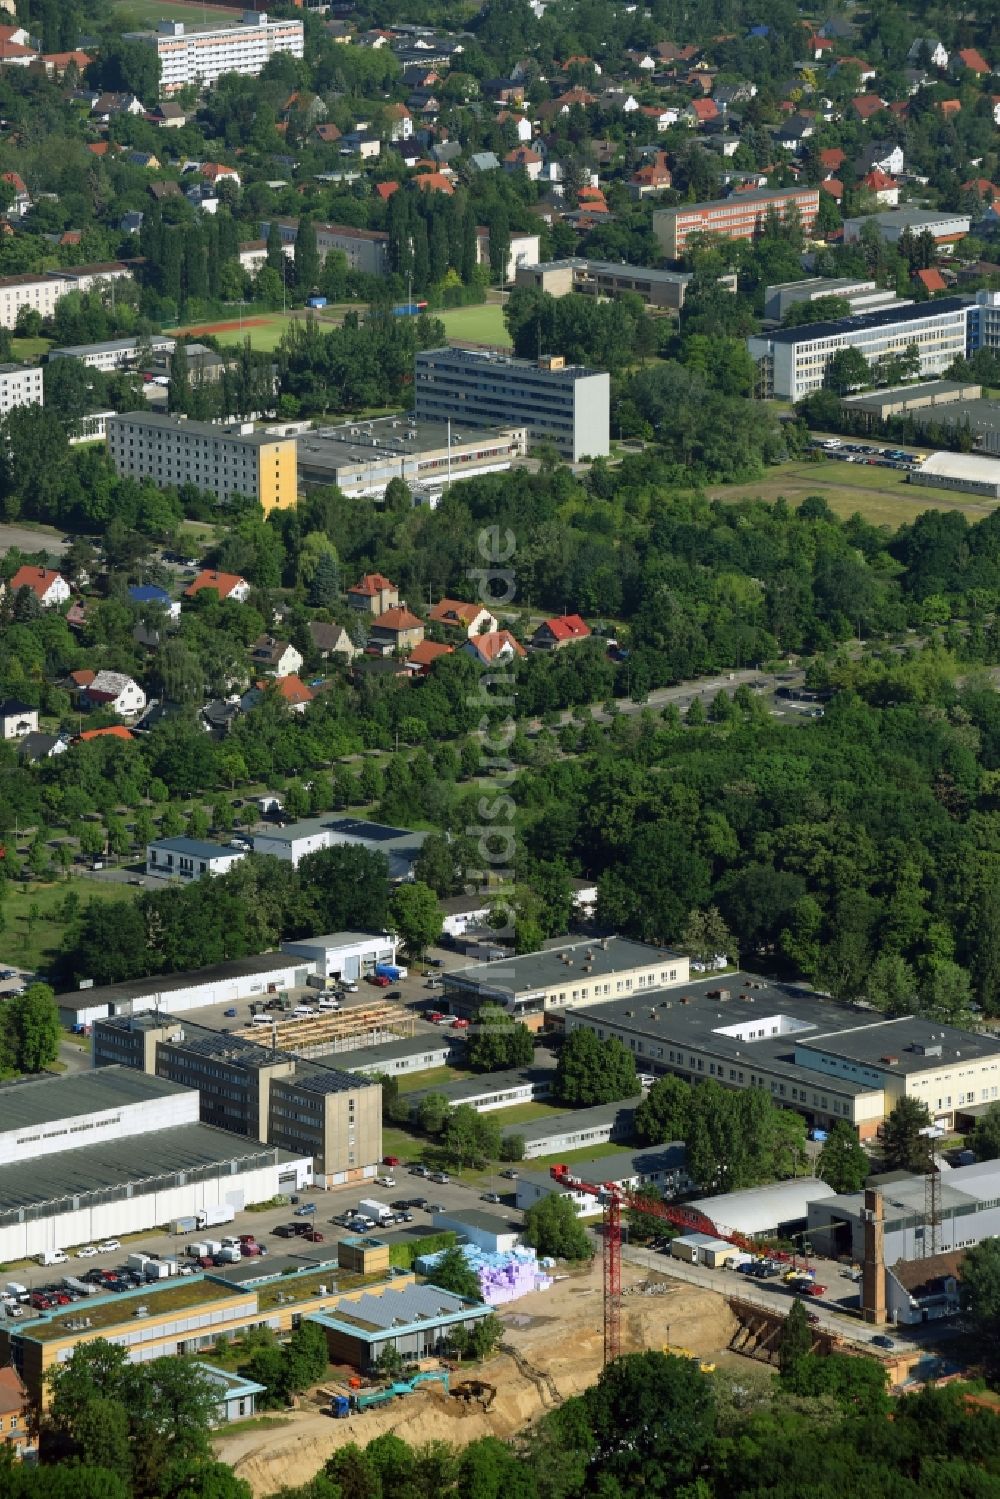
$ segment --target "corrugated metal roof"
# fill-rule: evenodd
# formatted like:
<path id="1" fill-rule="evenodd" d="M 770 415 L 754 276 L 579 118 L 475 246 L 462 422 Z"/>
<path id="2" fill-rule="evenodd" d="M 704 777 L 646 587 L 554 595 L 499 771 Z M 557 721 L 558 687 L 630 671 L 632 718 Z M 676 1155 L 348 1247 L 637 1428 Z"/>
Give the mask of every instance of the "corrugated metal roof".
<path id="1" fill-rule="evenodd" d="M 816 1178 L 810 1177 L 790 1180 L 750 1189 L 696 1200 L 689 1205 L 702 1212 L 719 1228 L 752 1235 L 772 1231 L 780 1225 L 807 1218 L 810 1203 L 836 1196 L 831 1186 Z"/>
<path id="2" fill-rule="evenodd" d="M 106 1066 L 95 1071 L 73 1075 L 36 1077 L 0 1085 L 0 1133 L 138 1104 L 152 1099 L 191 1092 L 182 1085 L 123 1066 Z"/>

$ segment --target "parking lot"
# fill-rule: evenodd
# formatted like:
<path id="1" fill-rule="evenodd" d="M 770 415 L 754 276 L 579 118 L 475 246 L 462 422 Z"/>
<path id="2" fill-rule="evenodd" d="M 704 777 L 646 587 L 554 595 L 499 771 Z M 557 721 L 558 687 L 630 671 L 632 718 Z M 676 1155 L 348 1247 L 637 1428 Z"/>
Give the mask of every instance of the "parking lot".
<path id="1" fill-rule="evenodd" d="M 923 461 L 923 456 L 902 448 L 871 443 L 843 440 L 839 438 L 814 439 L 811 448 L 821 450 L 825 457 L 851 463 L 861 463 L 907 471 L 919 469 Z"/>

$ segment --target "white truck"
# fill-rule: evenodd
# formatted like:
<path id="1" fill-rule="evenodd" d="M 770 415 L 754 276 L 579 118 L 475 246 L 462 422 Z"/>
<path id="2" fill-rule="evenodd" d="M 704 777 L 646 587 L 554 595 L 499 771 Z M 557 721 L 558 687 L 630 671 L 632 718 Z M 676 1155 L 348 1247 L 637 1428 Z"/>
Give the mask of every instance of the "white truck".
<path id="1" fill-rule="evenodd" d="M 197 1229 L 201 1230 L 213 1226 L 234 1221 L 236 1212 L 235 1208 L 227 1204 L 215 1204 L 204 1207 L 196 1212 Z"/>
<path id="2" fill-rule="evenodd" d="M 69 1262 L 69 1256 L 63 1249 L 45 1249 L 36 1258 L 38 1264 L 44 1266 L 50 1266 Z"/>
<path id="3" fill-rule="evenodd" d="M 375 1199 L 362 1199 L 359 1203 L 358 1210 L 359 1214 L 374 1220 L 378 1225 L 395 1216 L 393 1210 L 385 1203 Z"/>

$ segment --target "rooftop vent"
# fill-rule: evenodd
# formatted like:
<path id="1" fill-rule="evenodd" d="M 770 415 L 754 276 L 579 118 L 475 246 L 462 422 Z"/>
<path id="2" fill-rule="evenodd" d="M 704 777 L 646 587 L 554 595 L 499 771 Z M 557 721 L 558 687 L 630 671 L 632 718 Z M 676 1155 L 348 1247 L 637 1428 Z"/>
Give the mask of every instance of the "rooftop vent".
<path id="1" fill-rule="evenodd" d="M 880 1057 L 880 1062 L 889 1065 L 893 1065 L 897 1064 L 899 1059 L 897 1055 L 885 1054 Z"/>

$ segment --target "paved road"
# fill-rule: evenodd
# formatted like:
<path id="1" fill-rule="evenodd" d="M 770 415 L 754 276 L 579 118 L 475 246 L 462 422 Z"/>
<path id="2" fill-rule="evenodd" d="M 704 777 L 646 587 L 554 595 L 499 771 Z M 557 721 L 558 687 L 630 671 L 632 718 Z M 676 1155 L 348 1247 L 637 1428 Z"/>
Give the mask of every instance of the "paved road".
<path id="1" fill-rule="evenodd" d="M 5 553 L 15 546 L 25 553 L 33 553 L 43 550 L 56 555 L 61 555 L 69 548 L 61 533 L 46 527 L 30 527 L 22 525 L 0 524 L 0 553 Z"/>

